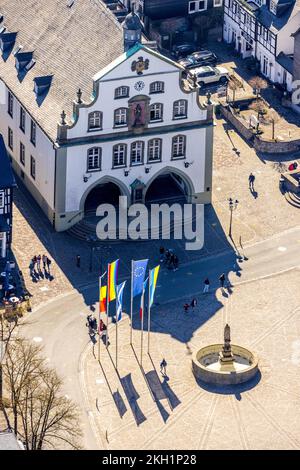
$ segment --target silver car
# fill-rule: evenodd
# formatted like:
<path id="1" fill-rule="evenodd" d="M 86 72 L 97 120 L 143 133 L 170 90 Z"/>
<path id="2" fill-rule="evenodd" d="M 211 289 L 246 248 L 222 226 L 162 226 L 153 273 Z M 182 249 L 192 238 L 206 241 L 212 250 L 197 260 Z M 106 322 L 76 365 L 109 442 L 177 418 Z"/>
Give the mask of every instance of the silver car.
<path id="1" fill-rule="evenodd" d="M 227 82 L 229 78 L 229 72 L 225 67 L 219 66 L 215 67 L 207 66 L 202 66 L 204 67 L 200 67 L 193 70 L 193 74 L 197 76 L 197 81 L 200 86 L 202 86 L 206 84 L 215 83 L 219 82 L 223 84 Z"/>

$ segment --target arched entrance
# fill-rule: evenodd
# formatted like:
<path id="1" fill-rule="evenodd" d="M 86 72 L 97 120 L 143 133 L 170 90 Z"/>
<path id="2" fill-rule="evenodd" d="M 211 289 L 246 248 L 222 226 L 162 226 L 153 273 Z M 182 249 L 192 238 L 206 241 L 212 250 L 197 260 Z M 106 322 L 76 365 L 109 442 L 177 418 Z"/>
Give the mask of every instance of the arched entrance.
<path id="1" fill-rule="evenodd" d="M 148 184 L 145 196 L 145 202 L 146 204 L 163 202 L 168 203 L 180 202 L 181 203 L 187 203 L 193 191 L 189 183 L 185 177 L 180 175 L 178 172 L 171 171 L 164 171 L 153 178 Z"/>
<path id="2" fill-rule="evenodd" d="M 108 182 L 106 183 L 97 185 L 89 192 L 85 200 L 84 207 L 84 212 L 86 213 L 95 212 L 98 206 L 103 203 L 110 204 L 117 206 L 119 202 L 119 198 L 122 194 L 120 189 L 118 185 L 112 182 Z"/>

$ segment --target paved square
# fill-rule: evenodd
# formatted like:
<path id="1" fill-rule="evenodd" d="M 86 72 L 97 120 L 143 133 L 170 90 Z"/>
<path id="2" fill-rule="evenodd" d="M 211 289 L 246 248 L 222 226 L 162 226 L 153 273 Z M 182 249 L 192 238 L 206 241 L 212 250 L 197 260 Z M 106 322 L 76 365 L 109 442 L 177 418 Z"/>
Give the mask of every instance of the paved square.
<path id="1" fill-rule="evenodd" d="M 217 297 L 225 306 L 215 312 L 211 295 L 202 297 L 194 313 L 190 312 L 185 316 L 180 305 L 172 305 L 153 309 L 153 322 L 151 338 L 151 358 L 146 354 L 147 338 L 145 333 L 144 344 L 143 372 L 139 367 L 140 353 L 140 331 L 134 331 L 134 353 L 129 344 L 129 323 L 127 318 L 119 326 L 119 377 L 114 368 L 115 354 L 114 326 L 110 330 L 110 340 L 109 355 L 101 344 L 101 367 L 97 360 L 97 344 L 94 348 L 95 357 L 90 346 L 84 355 L 84 382 L 89 409 L 102 447 L 111 449 L 300 449 L 300 294 L 299 289 L 300 271 L 294 270 L 272 278 L 250 282 L 236 287 L 233 294 L 225 300 L 218 290 Z M 230 322 L 233 343 L 248 347 L 258 354 L 260 374 L 254 381 L 240 386 L 219 389 L 197 384 L 191 371 L 191 352 L 205 345 L 222 341 L 224 324 Z M 159 363 L 164 356 L 167 361 L 167 380 L 160 374 Z M 194 328 L 190 342 L 184 342 Z M 173 335 L 163 333 L 171 328 Z M 203 322 L 199 328 L 199 316 Z"/>

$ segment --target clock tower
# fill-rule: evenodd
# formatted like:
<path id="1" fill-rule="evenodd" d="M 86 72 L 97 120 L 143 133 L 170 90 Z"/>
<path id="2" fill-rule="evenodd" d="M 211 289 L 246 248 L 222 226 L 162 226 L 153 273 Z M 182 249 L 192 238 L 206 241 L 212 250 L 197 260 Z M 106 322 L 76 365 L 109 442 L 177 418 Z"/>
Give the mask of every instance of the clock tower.
<path id="1" fill-rule="evenodd" d="M 124 51 L 126 52 L 138 43 L 141 43 L 141 39 L 143 27 L 139 16 L 133 11 L 127 15 L 122 26 L 123 26 L 124 44 Z"/>

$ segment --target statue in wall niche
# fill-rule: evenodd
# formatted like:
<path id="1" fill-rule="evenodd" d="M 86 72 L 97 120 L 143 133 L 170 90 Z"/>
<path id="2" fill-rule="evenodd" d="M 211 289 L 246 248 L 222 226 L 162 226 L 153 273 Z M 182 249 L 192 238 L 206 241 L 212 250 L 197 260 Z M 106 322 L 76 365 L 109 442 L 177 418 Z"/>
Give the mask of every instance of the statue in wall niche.
<path id="1" fill-rule="evenodd" d="M 135 127 L 141 125 L 143 125 L 142 118 L 142 108 L 140 104 L 137 104 L 136 108 L 135 106 L 134 115 L 135 117 L 133 125 Z"/>

